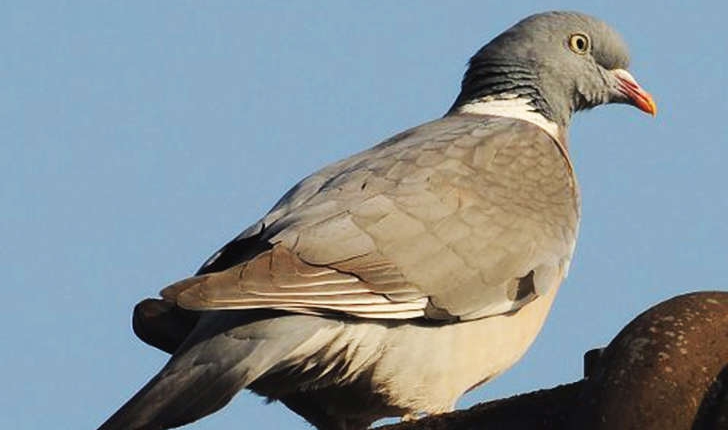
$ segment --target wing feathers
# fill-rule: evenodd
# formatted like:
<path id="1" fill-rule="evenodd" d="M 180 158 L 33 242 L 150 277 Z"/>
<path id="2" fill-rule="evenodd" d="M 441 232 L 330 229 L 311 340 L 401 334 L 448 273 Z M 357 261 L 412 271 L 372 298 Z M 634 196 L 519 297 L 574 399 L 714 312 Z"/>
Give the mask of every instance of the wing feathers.
<path id="1" fill-rule="evenodd" d="M 428 124 L 323 170 L 296 185 L 261 222 L 225 248 L 202 269 L 210 273 L 174 284 L 161 293 L 165 299 L 191 310 L 271 308 L 318 314 L 335 312 L 375 318 L 403 318 L 425 314 L 431 318 L 444 318 L 493 315 L 517 309 L 525 301 L 513 298 L 509 288 L 533 270 L 534 294 L 542 294 L 559 281 L 572 255 L 578 223 L 578 191 L 565 155 L 541 129 L 524 121 L 451 116 Z"/>
<path id="2" fill-rule="evenodd" d="M 307 313 L 345 313 L 372 318 L 410 318 L 423 315 L 428 300 L 414 288 L 405 284 L 393 265 L 379 261 L 372 256 L 362 256 L 339 263 L 336 267 L 318 266 L 306 263 L 287 248 L 279 244 L 248 262 L 221 272 L 189 278 L 164 289 L 161 294 L 165 299 L 176 302 L 181 307 L 191 310 L 251 309 L 260 308 L 275 308 Z M 367 277 L 386 282 L 375 286 L 366 281 Z M 356 276 L 346 271 L 364 272 L 364 277 Z"/>

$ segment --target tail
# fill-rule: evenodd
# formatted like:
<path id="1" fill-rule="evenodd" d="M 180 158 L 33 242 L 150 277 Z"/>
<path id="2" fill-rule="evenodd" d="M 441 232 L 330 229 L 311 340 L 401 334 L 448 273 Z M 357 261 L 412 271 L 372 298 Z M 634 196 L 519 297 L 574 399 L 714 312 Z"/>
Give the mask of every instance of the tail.
<path id="1" fill-rule="evenodd" d="M 269 312 L 264 319 L 256 319 L 256 312 L 230 312 L 222 311 L 205 314 L 189 337 L 160 372 L 101 426 L 98 430 L 160 430 L 182 426 L 217 411 L 228 403 L 238 391 L 246 387 L 275 366 L 280 364 L 311 334 L 309 330 L 301 330 L 302 325 L 297 321 L 295 316 L 274 318 Z"/>

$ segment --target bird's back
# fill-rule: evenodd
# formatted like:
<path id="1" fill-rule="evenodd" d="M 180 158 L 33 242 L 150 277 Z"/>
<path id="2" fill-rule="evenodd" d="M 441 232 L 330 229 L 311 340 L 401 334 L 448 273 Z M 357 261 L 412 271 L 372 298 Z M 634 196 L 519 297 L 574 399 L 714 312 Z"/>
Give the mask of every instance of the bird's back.
<path id="1" fill-rule="evenodd" d="M 371 292 L 385 295 L 397 304 L 423 298 L 429 300 L 421 315 L 438 319 L 471 319 L 513 311 L 543 292 L 567 271 L 576 240 L 579 212 L 578 190 L 569 159 L 562 145 L 538 126 L 522 120 L 468 115 L 451 115 L 406 131 L 372 148 L 326 168 L 301 181 L 250 231 L 258 240 L 276 246 L 282 251 L 271 256 L 290 254 L 304 264 L 327 267 L 362 278 Z M 370 306 L 368 314 L 347 313 L 374 318 L 406 318 L 418 315 L 407 308 L 398 316 L 393 313 L 379 314 Z M 348 311 L 334 306 L 318 310 Z M 243 298 L 237 308 L 246 307 Z M 309 307 L 316 311 L 316 302 Z"/>

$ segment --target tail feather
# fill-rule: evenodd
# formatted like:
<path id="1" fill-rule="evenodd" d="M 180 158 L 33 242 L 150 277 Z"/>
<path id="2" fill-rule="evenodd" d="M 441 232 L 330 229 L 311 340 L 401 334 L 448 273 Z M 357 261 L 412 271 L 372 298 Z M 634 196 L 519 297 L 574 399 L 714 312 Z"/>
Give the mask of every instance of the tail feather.
<path id="1" fill-rule="evenodd" d="M 196 328 L 163 369 L 97 430 L 159 430 L 177 427 L 189 423 L 214 412 L 226 405 L 238 391 L 249 385 L 275 366 L 279 366 L 297 347 L 309 337 L 310 333 L 301 333 L 301 325 L 294 318 L 271 318 L 251 321 L 250 313 L 222 312 L 204 316 Z"/>
<path id="2" fill-rule="evenodd" d="M 195 402 L 195 398 L 199 395 L 194 389 L 198 382 L 202 384 L 202 372 L 197 369 L 190 369 L 189 372 L 170 375 L 159 374 L 151 380 L 135 395 L 102 425 L 98 430 L 159 430 L 177 427 L 193 421 L 203 416 L 184 409 L 184 404 Z M 198 399 L 208 404 L 209 414 L 223 406 L 226 402 L 221 403 L 215 399 Z M 229 400 L 235 394 L 225 390 Z"/>

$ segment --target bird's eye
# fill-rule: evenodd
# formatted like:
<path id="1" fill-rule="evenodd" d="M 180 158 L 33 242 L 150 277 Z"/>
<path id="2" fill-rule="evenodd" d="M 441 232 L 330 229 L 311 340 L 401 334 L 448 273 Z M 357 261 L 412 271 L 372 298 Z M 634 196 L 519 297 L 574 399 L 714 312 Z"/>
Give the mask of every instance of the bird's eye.
<path id="1" fill-rule="evenodd" d="M 574 52 L 578 54 L 584 54 L 588 52 L 590 47 L 590 40 L 586 34 L 581 33 L 577 33 L 570 36 L 568 44 L 570 49 Z"/>

